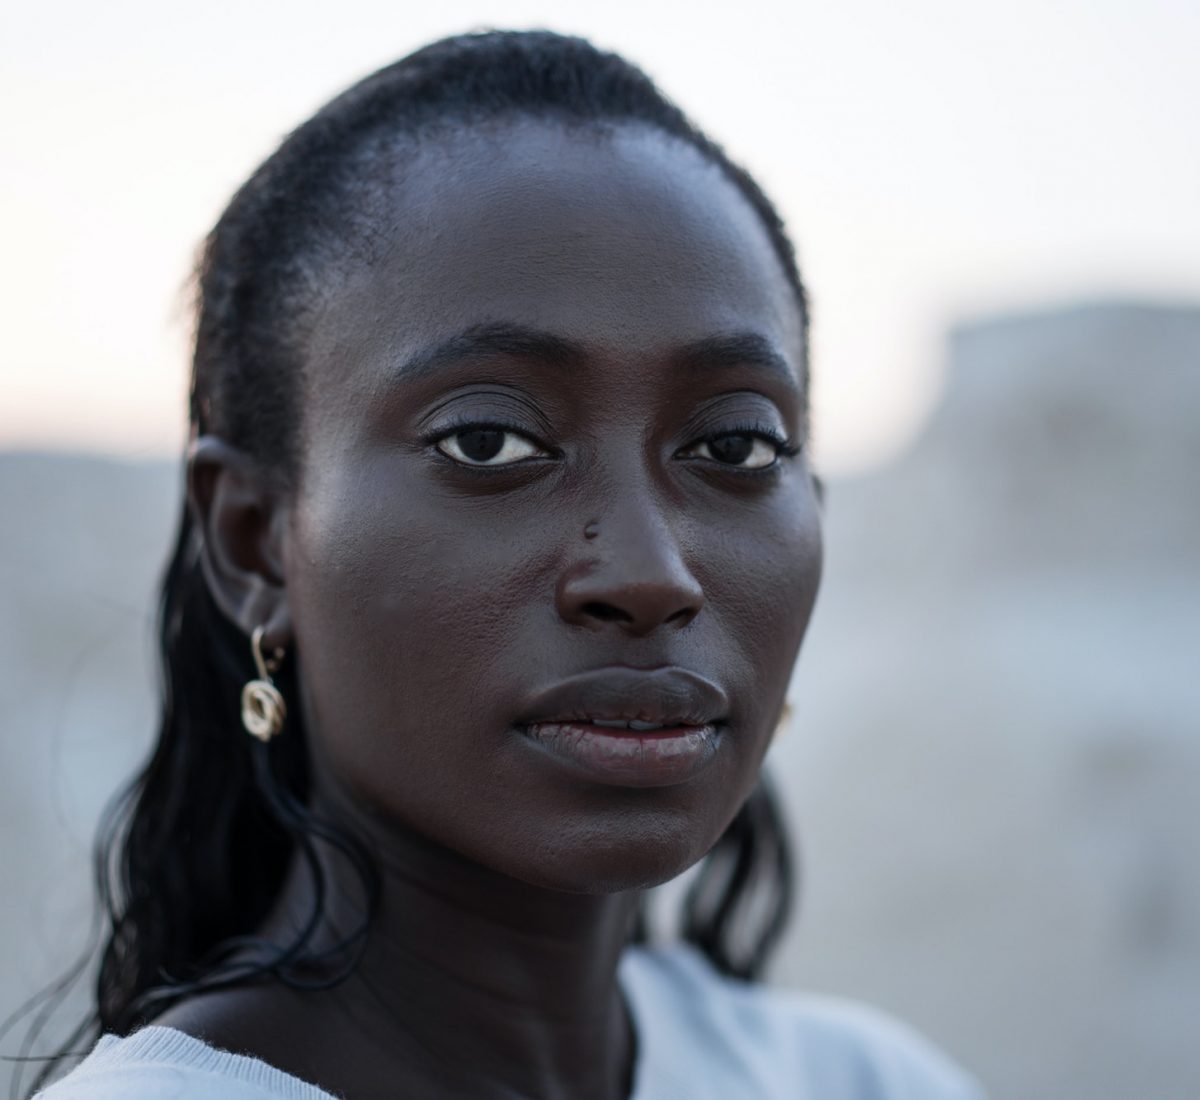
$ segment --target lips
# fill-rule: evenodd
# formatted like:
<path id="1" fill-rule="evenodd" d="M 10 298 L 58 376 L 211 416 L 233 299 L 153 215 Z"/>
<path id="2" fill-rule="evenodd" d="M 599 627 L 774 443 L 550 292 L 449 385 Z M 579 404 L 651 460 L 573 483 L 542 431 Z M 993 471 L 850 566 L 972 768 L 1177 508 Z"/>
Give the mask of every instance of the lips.
<path id="1" fill-rule="evenodd" d="M 696 673 L 675 666 L 657 669 L 609 668 L 576 675 L 540 691 L 526 701 L 517 724 L 524 726 L 540 723 L 588 723 L 610 728 L 619 733 L 622 726 L 633 732 L 645 732 L 647 727 L 706 726 L 723 722 L 728 714 L 728 698 L 718 686 Z"/>
<path id="2" fill-rule="evenodd" d="M 676 668 L 645 670 L 614 668 L 582 674 L 550 687 L 530 699 L 517 726 L 527 742 L 571 772 L 597 782 L 624 787 L 666 787 L 689 781 L 714 759 L 728 710 L 728 699 L 719 687 L 695 673 Z"/>

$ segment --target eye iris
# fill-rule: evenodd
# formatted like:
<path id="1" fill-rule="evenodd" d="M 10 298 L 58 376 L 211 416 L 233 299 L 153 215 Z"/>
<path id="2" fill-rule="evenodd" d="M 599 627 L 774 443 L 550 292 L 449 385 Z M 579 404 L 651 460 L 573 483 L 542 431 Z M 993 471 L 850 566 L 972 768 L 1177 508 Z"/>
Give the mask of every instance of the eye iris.
<path id="1" fill-rule="evenodd" d="M 495 428 L 478 428 L 459 432 L 455 437 L 462 453 L 472 461 L 485 462 L 495 457 L 503 447 L 505 432 Z"/>
<path id="2" fill-rule="evenodd" d="M 707 443 L 713 458 L 720 462 L 730 464 L 741 464 L 749 457 L 753 450 L 755 440 L 750 435 L 727 435 L 712 439 Z"/>

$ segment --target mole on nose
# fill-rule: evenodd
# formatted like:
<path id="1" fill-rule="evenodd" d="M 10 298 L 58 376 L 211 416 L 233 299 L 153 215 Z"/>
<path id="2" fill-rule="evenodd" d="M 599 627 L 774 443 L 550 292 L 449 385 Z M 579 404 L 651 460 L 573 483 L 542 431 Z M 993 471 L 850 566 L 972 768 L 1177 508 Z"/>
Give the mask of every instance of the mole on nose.
<path id="1" fill-rule="evenodd" d="M 593 521 L 585 525 L 583 532 L 586 539 L 593 539 L 599 534 L 599 527 L 597 522 Z"/>

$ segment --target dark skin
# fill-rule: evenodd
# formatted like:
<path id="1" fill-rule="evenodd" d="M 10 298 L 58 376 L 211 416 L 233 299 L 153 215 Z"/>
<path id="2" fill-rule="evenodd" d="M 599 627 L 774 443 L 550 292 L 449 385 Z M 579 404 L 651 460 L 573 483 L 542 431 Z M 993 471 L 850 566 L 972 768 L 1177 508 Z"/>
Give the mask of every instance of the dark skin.
<path id="1" fill-rule="evenodd" d="M 797 301 L 758 217 L 736 188 L 691 148 L 657 132 L 627 127 L 604 133 L 522 121 L 427 139 L 371 201 L 372 239 L 330 270 L 305 340 L 299 470 L 288 485 L 215 436 L 195 441 L 189 466 L 192 507 L 206 534 L 205 573 L 221 608 L 248 633 L 257 625 L 298 664 L 301 709 L 314 755 L 314 807 L 371 838 L 382 859 L 383 897 L 365 956 L 352 977 L 331 991 L 299 994 L 269 983 L 185 1000 L 156 1021 L 265 1061 L 355 1100 L 398 1096 L 619 1098 L 629 1095 L 637 1040 L 615 977 L 640 890 L 678 875 L 710 849 L 753 787 L 778 717 L 820 580 L 819 506 L 803 443 L 802 328 Z M 627 783 L 580 772 L 536 745 L 519 724 L 537 692 L 583 672 L 686 669 L 721 693 L 715 748 L 694 774 Z M 296 868 L 263 932 L 283 937 L 308 912 L 312 883 Z M 336 890 L 325 933 L 357 923 L 355 879 L 330 857 Z"/>

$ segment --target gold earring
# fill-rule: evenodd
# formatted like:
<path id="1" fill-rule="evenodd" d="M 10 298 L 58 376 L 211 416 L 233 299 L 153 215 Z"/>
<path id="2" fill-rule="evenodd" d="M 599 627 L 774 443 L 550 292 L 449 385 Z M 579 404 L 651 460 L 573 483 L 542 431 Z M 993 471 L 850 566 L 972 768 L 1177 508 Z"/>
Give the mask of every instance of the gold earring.
<path id="1" fill-rule="evenodd" d="M 271 679 L 271 674 L 277 672 L 284 656 L 283 648 L 276 648 L 270 658 L 264 658 L 262 650 L 262 639 L 265 627 L 261 625 L 254 629 L 251 640 L 252 651 L 259 677 L 244 684 L 241 697 L 241 717 L 246 730 L 253 736 L 266 743 L 282 729 L 286 715 L 286 707 L 283 697 Z"/>
<path id="2" fill-rule="evenodd" d="M 779 720 L 772 735 L 772 740 L 778 739 L 790 726 L 793 715 L 793 708 L 790 702 L 785 700 L 781 712 Z"/>

